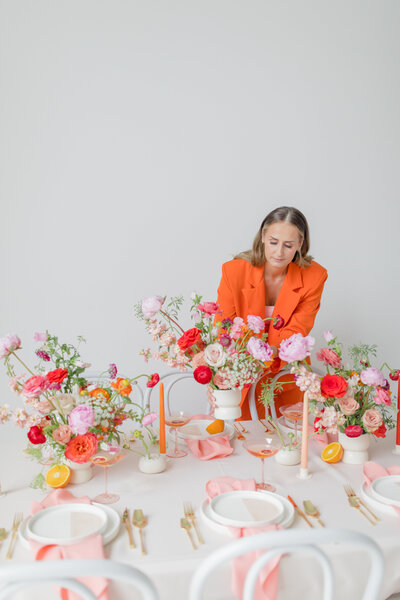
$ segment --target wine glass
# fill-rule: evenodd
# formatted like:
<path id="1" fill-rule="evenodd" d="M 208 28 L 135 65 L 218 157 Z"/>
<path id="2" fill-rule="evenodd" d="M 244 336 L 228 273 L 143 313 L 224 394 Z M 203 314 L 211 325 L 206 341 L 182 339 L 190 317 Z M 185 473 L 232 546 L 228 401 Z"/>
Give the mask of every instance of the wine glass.
<path id="1" fill-rule="evenodd" d="M 119 447 L 118 449 L 98 452 L 90 459 L 93 464 L 104 468 L 105 478 L 105 491 L 94 498 L 93 501 L 103 504 L 110 504 L 119 500 L 119 495 L 114 493 L 109 493 L 108 488 L 108 473 L 110 466 L 120 461 L 124 456 Z"/>
<path id="2" fill-rule="evenodd" d="M 265 483 L 264 478 L 264 460 L 276 454 L 280 448 L 280 443 L 271 439 L 273 438 L 255 438 L 257 439 L 246 440 L 243 445 L 250 454 L 261 459 L 261 482 L 256 484 L 257 489 L 273 492 L 276 490 L 275 486 Z"/>
<path id="3" fill-rule="evenodd" d="M 294 421 L 295 433 L 295 439 L 297 442 L 298 432 L 298 423 L 303 417 L 303 403 L 299 402 L 298 403 L 291 405 L 281 409 L 281 414 L 286 418 L 290 420 Z"/>
<path id="4" fill-rule="evenodd" d="M 183 426 L 189 422 L 190 416 L 186 415 L 183 411 L 179 411 L 171 415 L 165 417 L 165 421 L 166 425 L 174 429 L 175 440 L 174 445 L 174 450 L 171 452 L 167 452 L 167 456 L 173 458 L 177 458 L 186 456 L 187 452 L 178 448 L 178 436 L 177 432 L 178 428 Z"/>

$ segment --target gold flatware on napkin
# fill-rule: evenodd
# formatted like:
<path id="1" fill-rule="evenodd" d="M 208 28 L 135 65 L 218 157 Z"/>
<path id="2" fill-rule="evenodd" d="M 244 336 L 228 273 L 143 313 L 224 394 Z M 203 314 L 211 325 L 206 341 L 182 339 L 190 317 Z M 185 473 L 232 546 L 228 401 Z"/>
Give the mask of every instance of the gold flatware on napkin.
<path id="1" fill-rule="evenodd" d="M 181 518 L 180 520 L 180 524 L 181 528 L 185 529 L 191 542 L 193 549 L 196 550 L 197 548 L 192 537 L 190 529 L 191 529 L 191 525 L 188 519 L 186 518 Z"/>
<path id="2" fill-rule="evenodd" d="M 191 503 L 189 502 L 184 502 L 184 513 L 186 518 L 190 521 L 194 528 L 198 539 L 199 543 L 203 545 L 204 541 L 198 529 L 198 528 L 193 507 Z"/>
<path id="3" fill-rule="evenodd" d="M 309 499 L 305 501 L 303 501 L 303 504 L 306 514 L 316 519 L 319 524 L 323 527 L 325 527 L 324 523 L 320 520 L 320 514 L 318 510 Z"/>
<path id="4" fill-rule="evenodd" d="M 373 525 L 375 526 L 376 522 L 371 519 L 366 512 L 364 512 L 359 503 L 357 499 L 353 496 L 348 496 L 348 500 L 351 507 L 358 509 L 363 516 Z"/>
<path id="5" fill-rule="evenodd" d="M 290 496 L 288 496 L 288 499 L 291 503 L 295 509 L 298 514 L 302 517 L 311 528 L 313 528 L 313 524 L 309 521 L 307 517 L 302 510 L 301 510 Z"/>
<path id="6" fill-rule="evenodd" d="M 248 433 L 250 432 L 246 429 L 245 428 L 239 420 L 237 423 L 240 428 L 241 429 L 243 433 Z"/>
<path id="7" fill-rule="evenodd" d="M 6 555 L 6 560 L 11 559 L 14 545 L 18 529 L 23 519 L 23 514 L 21 513 L 15 513 L 12 525 L 12 534 L 8 551 Z"/>
<path id="8" fill-rule="evenodd" d="M 271 430 L 259 417 L 258 420 L 265 429 L 265 433 L 274 433 L 273 430 Z"/>
<path id="9" fill-rule="evenodd" d="M 122 516 L 122 521 L 124 524 L 127 530 L 129 539 L 130 547 L 131 548 L 135 548 L 135 544 L 134 542 L 132 528 L 129 517 L 129 512 L 127 508 L 125 508 L 125 509 Z"/>
<path id="10" fill-rule="evenodd" d="M 132 521 L 133 525 L 139 529 L 141 547 L 142 555 L 146 555 L 147 553 L 144 546 L 143 533 L 143 528 L 147 525 L 147 521 L 141 509 L 135 509 L 134 512 Z"/>
<path id="11" fill-rule="evenodd" d="M 380 521 L 381 519 L 368 507 L 366 503 L 362 502 L 364 501 L 358 497 L 351 486 L 348 484 L 343 486 L 345 487 L 344 488 L 346 493 L 348 497 L 355 497 L 358 502 L 362 506 L 370 513 L 372 517 L 376 519 L 376 521 Z"/>
<path id="12" fill-rule="evenodd" d="M 237 434 L 237 439 L 241 440 L 245 440 L 246 439 L 245 436 L 244 436 L 236 425 L 237 424 L 233 423 L 233 426 L 235 430 L 238 435 Z"/>

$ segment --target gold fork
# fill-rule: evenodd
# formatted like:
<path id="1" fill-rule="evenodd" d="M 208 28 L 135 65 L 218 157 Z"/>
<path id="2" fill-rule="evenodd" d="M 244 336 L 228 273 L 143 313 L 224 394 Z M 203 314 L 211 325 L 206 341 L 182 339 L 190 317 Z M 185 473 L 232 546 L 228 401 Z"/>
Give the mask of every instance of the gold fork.
<path id="1" fill-rule="evenodd" d="M 246 439 L 244 435 L 242 434 L 240 430 L 236 425 L 237 424 L 233 423 L 233 427 L 234 427 L 237 434 L 238 434 L 237 437 L 238 440 L 244 440 Z"/>
<path id="2" fill-rule="evenodd" d="M 381 519 L 359 498 L 354 491 L 352 487 L 348 484 L 343 486 L 348 497 L 354 497 L 376 520 L 376 521 L 380 521 Z"/>
<path id="3" fill-rule="evenodd" d="M 11 538 L 10 543 L 6 557 L 6 560 L 11 559 L 14 545 L 18 529 L 23 519 L 23 514 L 21 513 L 15 513 L 12 525 L 12 534 Z"/>
<path id="4" fill-rule="evenodd" d="M 258 419 L 258 420 L 265 429 L 265 433 L 274 433 L 273 430 L 269 429 L 267 425 L 259 418 Z"/>
<path id="5" fill-rule="evenodd" d="M 146 526 L 147 522 L 146 518 L 145 518 L 142 510 L 140 509 L 135 509 L 134 512 L 132 521 L 133 525 L 137 527 L 139 530 L 142 555 L 146 555 L 147 553 L 144 546 L 143 533 L 143 528 Z"/>
<path id="6" fill-rule="evenodd" d="M 197 524 L 193 507 L 191 503 L 189 502 L 184 502 L 184 513 L 186 518 L 190 521 L 194 528 L 198 539 L 199 544 L 204 544 L 204 541 L 199 531 Z"/>
<path id="7" fill-rule="evenodd" d="M 239 420 L 237 423 L 241 429 L 243 433 L 249 433 L 247 429 L 245 429 L 245 428 Z"/>
<path id="8" fill-rule="evenodd" d="M 132 529 L 129 517 L 129 513 L 128 508 L 125 508 L 125 509 L 122 516 L 122 521 L 124 524 L 127 530 L 129 539 L 130 547 L 131 549 L 135 548 L 135 545 L 133 537 Z"/>
<path id="9" fill-rule="evenodd" d="M 191 525 L 188 519 L 186 518 L 181 518 L 180 520 L 180 524 L 181 528 L 185 529 L 191 542 L 193 549 L 195 550 L 198 548 L 197 547 L 194 542 L 190 531 Z"/>
<path id="10" fill-rule="evenodd" d="M 348 496 L 348 499 L 350 506 L 355 508 L 359 510 L 362 515 L 373 525 L 375 526 L 376 522 L 371 519 L 368 515 L 368 514 L 364 512 L 359 503 L 357 499 L 353 496 Z"/>

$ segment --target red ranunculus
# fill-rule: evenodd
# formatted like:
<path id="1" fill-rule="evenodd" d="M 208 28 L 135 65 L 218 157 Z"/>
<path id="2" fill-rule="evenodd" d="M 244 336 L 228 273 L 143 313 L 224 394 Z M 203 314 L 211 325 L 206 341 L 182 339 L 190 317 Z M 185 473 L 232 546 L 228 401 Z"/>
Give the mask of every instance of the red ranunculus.
<path id="1" fill-rule="evenodd" d="M 46 442 L 46 438 L 41 428 L 37 426 L 32 426 L 29 430 L 27 434 L 28 440 L 33 444 L 37 445 Z"/>
<path id="2" fill-rule="evenodd" d="M 345 435 L 350 438 L 355 438 L 361 436 L 364 432 L 363 428 L 361 426 L 357 425 L 353 425 L 351 426 L 347 426 L 344 431 Z"/>
<path id="3" fill-rule="evenodd" d="M 68 375 L 68 370 L 59 368 L 47 373 L 46 378 L 49 382 L 51 384 L 61 384 L 61 383 Z"/>
<path id="4" fill-rule="evenodd" d="M 382 423 L 380 427 L 374 431 L 373 430 L 373 435 L 377 437 L 382 437 L 382 438 L 386 437 L 387 428 L 386 427 L 384 423 Z"/>
<path id="5" fill-rule="evenodd" d="M 347 390 L 348 384 L 344 378 L 340 376 L 336 375 L 325 375 L 321 382 L 321 392 L 324 397 L 333 397 L 340 398 L 345 395 Z"/>
<path id="6" fill-rule="evenodd" d="M 284 319 L 278 314 L 273 320 L 273 328 L 277 330 L 281 329 L 284 325 Z"/>
<path id="7" fill-rule="evenodd" d="M 147 387 L 151 388 L 155 386 L 159 382 L 160 378 L 158 373 L 153 373 L 150 378 L 147 382 Z"/>
<path id="8" fill-rule="evenodd" d="M 181 350 L 185 351 L 189 348 L 194 345 L 200 345 L 202 341 L 201 338 L 201 330 L 197 328 L 191 328 L 184 333 L 177 341 L 178 344 Z"/>
<path id="9" fill-rule="evenodd" d="M 207 384 L 211 381 L 212 377 L 212 370 L 207 366 L 199 366 L 193 371 L 194 378 L 198 383 L 203 384 Z"/>

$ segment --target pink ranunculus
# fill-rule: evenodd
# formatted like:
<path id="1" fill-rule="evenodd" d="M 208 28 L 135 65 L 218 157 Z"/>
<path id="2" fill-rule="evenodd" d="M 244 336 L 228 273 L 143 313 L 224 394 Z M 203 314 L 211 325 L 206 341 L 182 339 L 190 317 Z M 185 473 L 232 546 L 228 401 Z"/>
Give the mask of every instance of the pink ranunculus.
<path id="1" fill-rule="evenodd" d="M 197 309 L 206 314 L 207 315 L 211 315 L 215 314 L 219 312 L 219 306 L 217 303 L 213 302 L 204 302 L 200 304 L 198 304 Z"/>
<path id="2" fill-rule="evenodd" d="M 313 345 L 315 341 L 312 336 L 303 337 L 299 332 L 282 341 L 279 350 L 279 358 L 284 361 L 289 363 L 304 360 L 308 356 L 309 356 Z"/>
<path id="3" fill-rule="evenodd" d="M 207 364 L 211 366 L 216 368 L 224 366 L 226 361 L 227 357 L 226 353 L 222 345 L 217 342 L 211 344 L 205 348 L 204 353 L 204 357 Z"/>
<path id="4" fill-rule="evenodd" d="M 353 397 L 349 396 L 344 396 L 338 401 L 341 411 L 344 415 L 348 416 L 352 415 L 358 410 L 360 406 L 359 404 Z"/>
<path id="5" fill-rule="evenodd" d="M 40 375 L 36 375 L 31 377 L 27 380 L 25 382 L 22 389 L 22 396 L 28 399 L 37 398 L 45 391 L 49 388 L 49 384 L 48 380 L 44 377 Z"/>
<path id="6" fill-rule="evenodd" d="M 21 346 L 21 341 L 19 337 L 15 334 L 9 334 L 4 337 L 0 339 L 0 358 L 4 358 L 8 356 L 12 352 L 20 348 Z"/>
<path id="7" fill-rule="evenodd" d="M 92 407 L 85 405 L 79 405 L 71 411 L 68 417 L 68 423 L 71 428 L 72 432 L 79 435 L 86 434 L 89 428 L 93 427 L 95 418 L 94 411 Z"/>
<path id="8" fill-rule="evenodd" d="M 341 365 L 341 360 L 339 355 L 333 350 L 329 348 L 322 348 L 316 355 L 317 359 L 327 365 L 331 366 L 338 369 Z"/>
<path id="9" fill-rule="evenodd" d="M 387 406 L 391 406 L 391 398 L 389 392 L 381 387 L 379 387 L 379 386 L 375 388 L 375 392 L 372 397 L 376 405 L 377 404 L 384 404 Z"/>
<path id="10" fill-rule="evenodd" d="M 44 399 L 40 401 L 37 406 L 37 410 L 43 415 L 45 415 L 52 411 L 52 407 L 50 403 L 47 399 Z"/>
<path id="11" fill-rule="evenodd" d="M 246 346 L 248 351 L 255 359 L 263 362 L 267 362 L 273 360 L 273 352 L 269 344 L 254 336 L 252 336 L 249 340 Z"/>
<path id="12" fill-rule="evenodd" d="M 155 295 L 150 297 L 146 298 L 142 301 L 142 311 L 144 316 L 148 319 L 152 319 L 160 310 L 164 302 L 165 298 Z"/>
<path id="13" fill-rule="evenodd" d="M 327 330 L 323 332 L 323 336 L 326 342 L 328 342 L 328 343 L 334 339 L 334 335 L 332 334 L 332 330 Z"/>
<path id="14" fill-rule="evenodd" d="M 34 335 L 34 341 L 42 342 L 46 342 L 48 339 L 48 335 L 47 333 L 35 332 Z"/>
<path id="15" fill-rule="evenodd" d="M 204 366 L 208 365 L 204 357 L 204 351 L 199 352 L 193 356 L 192 362 L 192 366 L 193 370 L 200 366 Z"/>
<path id="16" fill-rule="evenodd" d="M 371 386 L 384 386 L 385 382 L 385 377 L 379 369 L 371 367 L 369 367 L 361 372 L 360 377 L 361 381 L 364 385 Z"/>
<path id="17" fill-rule="evenodd" d="M 265 324 L 262 318 L 258 316 L 254 315 L 248 315 L 247 318 L 247 322 L 248 326 L 253 332 L 257 334 L 263 332 L 265 329 Z"/>
<path id="18" fill-rule="evenodd" d="M 145 415 L 142 420 L 142 425 L 145 426 L 150 426 L 158 417 L 156 413 L 152 412 Z"/>
<path id="19" fill-rule="evenodd" d="M 382 417 L 380 413 L 377 409 L 367 409 L 362 417 L 362 421 L 365 429 L 370 433 L 372 433 L 381 426 L 383 422 Z"/>
<path id="20" fill-rule="evenodd" d="M 72 431 L 70 427 L 67 425 L 60 425 L 58 428 L 53 431 L 53 437 L 56 442 L 63 444 L 67 444 L 70 440 L 72 435 Z"/>

